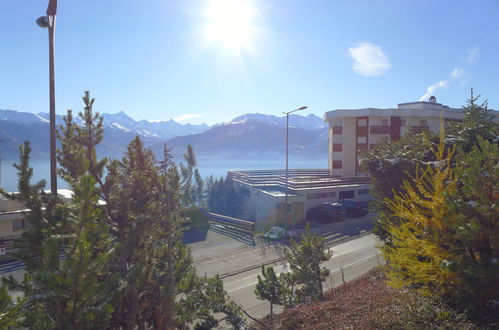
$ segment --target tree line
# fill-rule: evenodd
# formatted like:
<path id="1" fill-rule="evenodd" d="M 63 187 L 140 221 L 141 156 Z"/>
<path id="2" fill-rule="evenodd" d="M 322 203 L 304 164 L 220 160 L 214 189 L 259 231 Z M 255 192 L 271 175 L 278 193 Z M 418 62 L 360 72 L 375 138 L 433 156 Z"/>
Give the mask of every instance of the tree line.
<path id="1" fill-rule="evenodd" d="M 190 251 L 181 241 L 182 227 L 186 220 L 181 214 L 181 208 L 200 202 L 204 195 L 204 187 L 196 167 L 195 154 L 190 146 L 184 156 L 185 165 L 173 162 L 169 149 L 164 147 L 162 158 L 158 160 L 150 149 L 145 148 L 139 137 L 130 142 L 121 159 L 98 159 L 95 148 L 103 139 L 103 118 L 93 110 L 94 99 L 85 91 L 83 111 L 77 114 L 84 124 L 76 125 L 71 109 L 64 118 L 64 124 L 57 130 L 61 146 L 58 152 L 59 174 L 73 190 L 73 198 L 68 202 L 44 192 L 45 181 L 32 183 L 33 170 L 30 166 L 30 146 L 28 142 L 20 146 L 20 160 L 14 165 L 18 172 L 18 193 L 12 194 L 2 191 L 3 195 L 22 204 L 29 212 L 25 214 L 29 226 L 17 243 L 16 257 L 26 264 L 23 280 L 18 281 L 11 277 L 4 279 L 0 294 L 0 328 L 27 327 L 37 329 L 132 329 L 213 328 L 223 321 L 239 329 L 244 325 L 239 307 L 228 298 L 220 278 L 196 275 Z M 8 295 L 8 289 L 20 292 L 20 298 L 14 299 Z"/>

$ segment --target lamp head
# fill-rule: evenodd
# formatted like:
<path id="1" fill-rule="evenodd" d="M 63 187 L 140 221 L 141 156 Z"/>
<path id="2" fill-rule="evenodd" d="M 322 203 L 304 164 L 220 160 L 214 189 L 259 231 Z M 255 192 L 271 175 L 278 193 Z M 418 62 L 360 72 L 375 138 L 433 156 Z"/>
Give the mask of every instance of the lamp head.
<path id="1" fill-rule="evenodd" d="M 48 28 L 49 26 L 49 21 L 48 16 L 40 16 L 36 21 L 36 23 L 39 27 L 44 28 Z"/>
<path id="2" fill-rule="evenodd" d="M 304 110 L 308 108 L 307 106 L 303 106 L 299 108 L 297 109 L 299 110 Z"/>

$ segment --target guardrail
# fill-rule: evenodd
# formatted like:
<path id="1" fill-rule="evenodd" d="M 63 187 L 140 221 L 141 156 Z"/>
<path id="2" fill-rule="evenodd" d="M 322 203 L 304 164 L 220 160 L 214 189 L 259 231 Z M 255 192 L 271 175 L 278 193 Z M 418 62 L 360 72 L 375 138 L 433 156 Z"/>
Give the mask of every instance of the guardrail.
<path id="1" fill-rule="evenodd" d="M 255 223 L 250 221 L 239 219 L 218 214 L 214 213 L 209 213 L 209 218 L 211 222 L 217 223 L 222 225 L 231 227 L 240 231 L 247 233 L 254 233 L 255 229 Z"/>

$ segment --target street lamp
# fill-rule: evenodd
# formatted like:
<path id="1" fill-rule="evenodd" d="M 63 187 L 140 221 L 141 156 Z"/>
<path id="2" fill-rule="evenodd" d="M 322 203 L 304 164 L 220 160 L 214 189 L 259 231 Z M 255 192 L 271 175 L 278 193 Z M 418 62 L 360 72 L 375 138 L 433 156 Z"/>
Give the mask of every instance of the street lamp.
<path id="1" fill-rule="evenodd" d="M 54 46 L 54 39 L 56 20 L 57 4 L 57 0 L 49 0 L 49 2 L 45 16 L 39 17 L 36 21 L 37 25 L 43 28 L 47 28 L 49 37 L 49 79 L 50 101 L 50 154 L 51 194 L 54 199 L 57 195 L 56 151 L 55 118 L 55 69 Z"/>
<path id="2" fill-rule="evenodd" d="M 304 110 L 308 108 L 307 106 L 303 106 L 299 108 L 288 112 L 282 112 L 287 115 L 286 116 L 286 164 L 285 185 L 285 201 L 286 223 L 286 228 L 288 225 L 289 220 L 288 199 L 288 162 L 289 130 L 289 115 L 292 113 L 299 111 Z M 295 229 L 295 224 L 293 221 L 293 229 Z"/>

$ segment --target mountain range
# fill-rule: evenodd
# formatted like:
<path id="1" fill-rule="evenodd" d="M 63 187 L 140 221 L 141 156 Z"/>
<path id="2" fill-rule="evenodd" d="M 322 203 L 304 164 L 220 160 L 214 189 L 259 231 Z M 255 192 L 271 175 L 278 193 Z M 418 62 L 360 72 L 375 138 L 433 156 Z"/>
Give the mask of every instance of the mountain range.
<path id="1" fill-rule="evenodd" d="M 161 121 L 135 120 L 123 112 L 113 114 L 103 113 L 104 122 L 104 140 L 98 148 L 99 156 L 120 157 L 126 145 L 138 134 L 146 145 L 160 155 L 165 143 L 177 158 L 184 152 L 188 144 L 192 145 L 198 157 L 209 158 L 254 157 L 284 154 L 286 118 L 277 116 L 254 113 L 239 116 L 230 121 L 209 126 L 205 124 L 181 124 L 172 119 Z M 18 146 L 27 140 L 31 142 L 33 159 L 48 159 L 49 149 L 49 113 L 36 114 L 11 110 L 0 110 L 0 149 L 2 158 L 8 160 L 16 160 L 18 156 Z M 312 114 L 305 116 L 291 114 L 289 122 L 289 149 L 291 154 L 307 157 L 327 155 L 327 124 L 319 117 Z M 56 119 L 57 125 L 63 125 L 63 117 L 57 114 Z M 76 123 L 82 124 L 80 117 L 74 114 Z"/>

